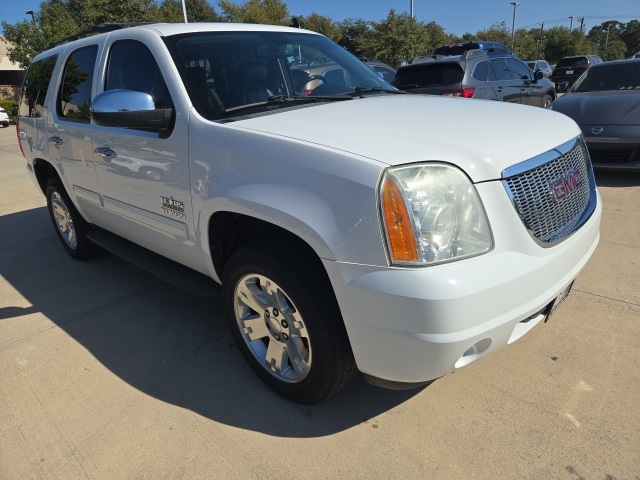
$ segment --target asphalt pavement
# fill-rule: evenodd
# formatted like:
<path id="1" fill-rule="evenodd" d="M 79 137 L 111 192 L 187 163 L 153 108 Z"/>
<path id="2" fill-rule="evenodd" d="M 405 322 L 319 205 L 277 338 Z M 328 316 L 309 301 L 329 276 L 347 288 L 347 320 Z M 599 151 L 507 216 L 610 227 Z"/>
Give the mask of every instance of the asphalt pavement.
<path id="1" fill-rule="evenodd" d="M 325 404 L 310 407 L 293 404 L 270 392 L 249 369 L 233 342 L 218 302 L 191 297 L 109 254 L 85 263 L 71 259 L 58 242 L 46 210 L 44 197 L 28 177 L 13 126 L 0 130 L 0 479 L 236 478 L 240 479 L 399 478 L 442 479 L 640 479 L 640 371 L 638 367 L 640 338 L 640 174 L 597 173 L 597 180 L 604 202 L 601 241 L 595 255 L 575 283 L 572 293 L 548 324 L 540 324 L 519 341 L 497 353 L 421 389 L 399 392 L 370 387 L 361 377 Z"/>

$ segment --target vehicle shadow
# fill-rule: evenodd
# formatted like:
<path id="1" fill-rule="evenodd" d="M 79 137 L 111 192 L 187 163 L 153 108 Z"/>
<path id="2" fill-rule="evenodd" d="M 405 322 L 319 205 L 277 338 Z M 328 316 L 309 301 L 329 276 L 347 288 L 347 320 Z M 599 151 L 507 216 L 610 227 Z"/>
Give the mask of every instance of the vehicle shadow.
<path id="1" fill-rule="evenodd" d="M 608 187 L 631 187 L 640 185 L 640 172 L 628 172 L 612 171 L 594 170 L 597 186 Z"/>
<path id="2" fill-rule="evenodd" d="M 361 375 L 345 389 L 325 403 L 313 406 L 301 406 L 283 399 L 269 390 L 252 372 L 235 346 L 218 301 L 192 297 L 108 253 L 88 262 L 75 261 L 68 256 L 56 238 L 46 209 L 42 207 L 0 217 L 0 241 L 5 250 L 0 259 L 0 275 L 33 306 L 28 308 L 4 304 L 0 310 L 0 319 L 15 317 L 26 324 L 19 337 L 0 340 L 0 347 L 38 332 L 28 330 L 29 313 L 40 312 L 78 342 L 111 372 L 135 388 L 158 399 L 190 410 L 218 422 L 275 436 L 288 437 L 319 437 L 333 434 L 363 423 L 401 404 L 424 390 L 392 391 L 369 386 Z"/>

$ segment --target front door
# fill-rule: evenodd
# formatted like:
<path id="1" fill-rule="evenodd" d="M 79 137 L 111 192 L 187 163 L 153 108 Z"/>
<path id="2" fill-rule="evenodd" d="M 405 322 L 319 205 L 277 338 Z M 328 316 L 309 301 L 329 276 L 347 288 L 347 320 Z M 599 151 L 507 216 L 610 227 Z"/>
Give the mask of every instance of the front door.
<path id="1" fill-rule="evenodd" d="M 104 218 L 100 221 L 109 230 L 162 255 L 195 268 L 191 259 L 194 234 L 188 164 L 188 120 L 183 116 L 176 120 L 171 132 L 163 135 L 155 131 L 96 126 L 94 132 L 94 149 L 98 180 L 100 185 L 104 207 Z M 157 108 L 167 108 L 173 105 L 171 96 L 158 65 L 149 49 L 141 42 L 130 40 L 122 40 L 107 46 L 104 91 L 119 89 L 141 91 L 151 95 Z"/>

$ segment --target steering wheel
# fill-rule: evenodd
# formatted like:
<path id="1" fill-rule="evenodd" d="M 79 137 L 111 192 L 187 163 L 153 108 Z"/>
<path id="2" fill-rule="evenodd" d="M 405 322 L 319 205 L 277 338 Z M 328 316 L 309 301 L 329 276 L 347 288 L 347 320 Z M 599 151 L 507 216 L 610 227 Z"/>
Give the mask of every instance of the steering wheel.
<path id="1" fill-rule="evenodd" d="M 300 82 L 295 85 L 294 87 L 296 91 L 300 91 L 302 88 L 304 86 L 312 81 L 317 80 L 321 81 L 324 84 L 328 83 L 327 79 L 322 75 L 317 74 L 319 75 L 312 75 L 305 78 Z"/>

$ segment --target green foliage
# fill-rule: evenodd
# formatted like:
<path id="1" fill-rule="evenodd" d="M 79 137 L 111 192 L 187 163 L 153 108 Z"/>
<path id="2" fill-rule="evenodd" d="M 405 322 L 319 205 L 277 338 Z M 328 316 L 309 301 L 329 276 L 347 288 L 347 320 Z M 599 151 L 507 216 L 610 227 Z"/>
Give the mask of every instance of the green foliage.
<path id="1" fill-rule="evenodd" d="M 343 34 L 339 24 L 335 22 L 328 17 L 313 13 L 306 17 L 297 17 L 302 28 L 314 31 L 326 36 L 335 42 L 339 42 L 342 38 Z"/>
<path id="2" fill-rule="evenodd" d="M 25 20 L 14 24 L 2 22 L 5 38 L 9 43 L 8 56 L 13 61 L 25 69 L 33 56 L 42 51 L 53 41 L 85 31 L 101 23 L 118 22 L 183 22 L 181 0 L 42 0 L 33 22 Z M 494 24 L 487 29 L 457 37 L 446 33 L 436 22 L 419 22 L 405 13 L 397 13 L 392 8 L 386 18 L 379 21 L 366 21 L 362 19 L 348 19 L 338 23 L 328 17 L 314 13 L 306 17 L 299 17 L 302 27 L 324 34 L 355 54 L 376 57 L 396 67 L 404 60 L 410 60 L 413 56 L 431 53 L 438 46 L 450 43 L 477 40 L 500 41 L 511 48 L 511 31 L 505 22 Z M 545 30 L 539 28 L 517 30 L 515 34 L 514 51 L 523 59 L 545 58 L 551 63 L 556 63 L 564 56 L 595 53 L 606 59 L 627 58 L 640 50 L 640 21 L 633 20 L 625 24 L 614 21 L 605 22 L 584 35 L 578 28 L 571 31 L 565 27 L 555 27 Z M 240 5 L 230 0 L 218 0 L 219 14 L 207 0 L 186 0 L 188 18 L 190 22 L 219 21 L 282 25 L 290 25 L 291 16 L 284 0 L 248 0 Z M 609 28 L 609 40 L 605 37 Z"/>
<path id="3" fill-rule="evenodd" d="M 0 107 L 4 109 L 7 113 L 10 119 L 14 118 L 17 114 L 18 103 L 14 100 L 0 100 Z"/>
<path id="4" fill-rule="evenodd" d="M 219 0 L 219 6 L 222 11 L 221 17 L 223 21 L 243 23 L 281 25 L 289 25 L 291 21 L 291 16 L 285 3 L 280 0 L 249 0 L 243 4 L 238 5 L 229 0 Z"/>
<path id="5" fill-rule="evenodd" d="M 216 22 L 220 20 L 213 7 L 205 0 L 186 0 L 187 18 L 189 22 Z M 164 0 L 158 10 L 158 21 L 172 23 L 182 23 L 184 19 L 181 0 Z"/>

